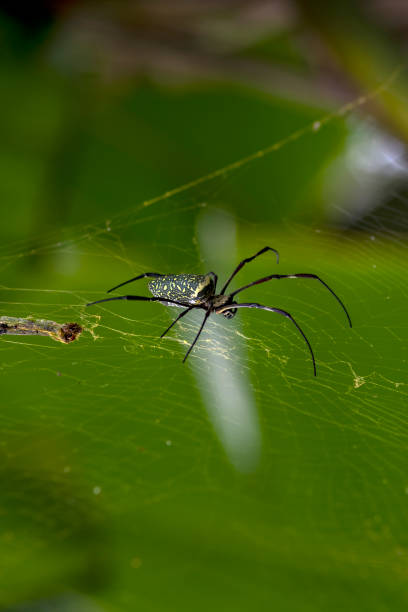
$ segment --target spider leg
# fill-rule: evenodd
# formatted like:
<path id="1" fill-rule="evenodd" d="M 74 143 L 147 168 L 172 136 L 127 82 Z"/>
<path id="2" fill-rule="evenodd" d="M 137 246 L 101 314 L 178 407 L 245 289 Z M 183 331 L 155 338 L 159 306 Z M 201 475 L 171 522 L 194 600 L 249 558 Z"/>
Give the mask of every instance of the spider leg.
<path id="1" fill-rule="evenodd" d="M 90 306 L 96 304 L 104 302 L 120 300 L 124 299 L 125 300 L 145 301 L 152 302 L 157 302 L 162 303 L 165 305 L 173 305 L 185 307 L 189 307 L 190 305 L 183 302 L 180 302 L 160 297 L 137 296 L 131 295 L 127 295 L 121 296 L 116 297 L 106 298 L 86 304 L 86 306 Z"/>
<path id="2" fill-rule="evenodd" d="M 312 359 L 314 372 L 314 376 L 317 376 L 316 370 L 316 366 L 314 354 L 311 346 L 306 336 L 291 314 L 286 311 L 276 308 L 265 306 L 258 303 L 241 303 L 239 304 L 234 304 L 233 307 L 236 308 L 255 308 L 269 311 L 277 313 L 282 315 L 290 319 L 303 337 L 309 349 Z M 225 310 L 226 310 L 232 306 L 225 306 L 216 310 L 216 314 L 220 314 Z"/>
<path id="3" fill-rule="evenodd" d="M 147 272 L 149 273 L 144 273 L 124 282 L 123 282 L 116 286 L 108 290 L 107 293 L 109 293 L 129 283 L 133 282 L 142 278 L 149 277 L 156 278 L 164 276 L 163 274 L 157 273 L 151 273 Z"/>
<path id="4" fill-rule="evenodd" d="M 258 252 L 253 256 L 245 259 L 241 261 L 228 279 L 221 291 L 220 296 L 224 294 L 226 289 L 233 278 L 242 268 L 245 265 L 253 260 L 260 255 L 268 251 L 273 251 L 276 255 L 277 259 L 277 263 L 279 263 L 279 255 L 278 251 L 268 246 L 266 246 Z"/>
<path id="5" fill-rule="evenodd" d="M 207 274 L 213 277 L 214 285 L 214 294 L 216 293 L 216 289 L 218 280 L 218 276 L 213 272 L 210 272 Z"/>
<path id="6" fill-rule="evenodd" d="M 207 310 L 204 319 L 196 336 L 189 348 L 183 360 L 183 364 L 185 362 L 193 348 L 197 341 L 204 327 L 204 326 L 208 319 L 211 313 L 211 310 Z"/>
<path id="7" fill-rule="evenodd" d="M 302 273 L 297 274 L 290 274 L 286 275 L 274 274 L 257 280 L 236 290 L 230 294 L 230 298 L 234 296 L 238 293 L 242 291 L 255 285 L 275 279 L 296 278 L 309 278 L 317 280 L 328 289 L 330 293 L 334 296 L 344 311 L 347 317 L 350 327 L 352 327 L 351 319 L 347 310 L 343 302 L 331 288 L 318 276 L 314 274 Z"/>
<path id="8" fill-rule="evenodd" d="M 163 338 L 169 331 L 180 319 L 194 308 L 194 306 L 191 306 L 178 315 L 177 317 L 161 335 L 160 338 Z"/>

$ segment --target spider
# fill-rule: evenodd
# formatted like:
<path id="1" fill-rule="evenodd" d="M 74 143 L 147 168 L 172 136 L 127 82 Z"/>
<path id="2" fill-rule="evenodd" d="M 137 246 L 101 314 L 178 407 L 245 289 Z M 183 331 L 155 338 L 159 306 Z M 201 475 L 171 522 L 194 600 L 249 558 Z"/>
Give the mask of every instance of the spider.
<path id="1" fill-rule="evenodd" d="M 327 284 L 317 275 L 308 273 L 288 274 L 272 274 L 254 281 L 226 295 L 225 291 L 234 277 L 245 265 L 264 253 L 268 251 L 273 251 L 279 264 L 279 252 L 271 247 L 266 246 L 251 257 L 242 260 L 232 273 L 224 285 L 220 293 L 216 295 L 217 275 L 212 272 L 202 275 L 188 274 L 170 275 L 148 272 L 141 274 L 114 287 L 107 292 L 109 293 L 127 284 L 146 277 L 153 278 L 147 286 L 154 297 L 129 295 L 107 298 L 86 304 L 89 306 L 107 301 L 122 300 L 128 300 L 158 302 L 165 305 L 185 308 L 161 335 L 163 338 L 179 320 L 192 310 L 196 308 L 203 309 L 205 313 L 203 321 L 183 360 L 185 362 L 197 341 L 208 319 L 211 314 L 221 314 L 228 319 L 233 318 L 239 308 L 254 308 L 273 312 L 290 319 L 303 337 L 310 352 L 313 364 L 314 376 L 316 376 L 316 363 L 312 348 L 306 336 L 298 324 L 290 313 L 281 309 L 250 302 L 244 303 L 236 303 L 233 298 L 239 293 L 251 287 L 274 279 L 299 278 L 307 278 L 317 280 L 328 289 L 342 307 L 347 317 L 350 327 L 352 327 L 350 316 L 345 306 L 341 300 Z"/>

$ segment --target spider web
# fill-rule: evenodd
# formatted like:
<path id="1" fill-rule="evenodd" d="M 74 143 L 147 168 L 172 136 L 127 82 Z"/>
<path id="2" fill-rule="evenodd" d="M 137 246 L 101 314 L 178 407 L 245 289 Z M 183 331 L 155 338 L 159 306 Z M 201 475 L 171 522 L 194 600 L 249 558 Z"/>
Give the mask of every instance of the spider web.
<path id="1" fill-rule="evenodd" d="M 277 600 L 289 597 L 284 573 L 297 574 L 290 548 L 295 549 L 300 568 L 313 564 L 313 581 L 344 567 L 350 588 L 355 588 L 355 580 L 366 580 L 376 599 L 402 609 L 408 595 L 403 581 L 407 569 L 406 528 L 407 478 L 406 353 L 406 235 L 408 228 L 405 199 L 399 192 L 388 206 L 353 219 L 343 205 L 332 207 L 353 230 L 346 231 L 313 223 L 267 226 L 249 222 L 218 207 L 226 177 L 233 181 L 235 171 L 285 147 L 297 139 L 314 138 L 323 126 L 366 102 L 362 99 L 240 162 L 99 222 L 66 229 L 62 235 L 44 235 L 35 244 L 17 243 L 0 246 L 2 312 L 10 316 L 33 316 L 62 322 L 76 321 L 86 328 L 80 340 L 65 348 L 43 338 L 2 337 L 0 344 L 0 377 L 6 404 L 2 412 L 4 509 L 7 519 L 4 540 L 6 555 L 2 565 L 4 602 L 11 601 L 17 587 L 13 574 L 26 553 L 27 559 L 45 549 L 58 570 L 71 571 L 73 588 L 97 589 L 113 563 L 121 575 L 122 586 L 110 597 L 114 609 L 132 609 L 135 601 L 150 605 L 155 596 L 149 592 L 157 574 L 168 597 L 172 580 L 161 542 L 173 543 L 173 531 L 181 541 L 174 564 L 180 573 L 190 553 L 189 538 L 206 557 L 212 549 L 197 531 L 194 517 L 199 517 L 201 531 L 211 533 L 225 563 L 230 547 L 249 551 L 242 564 L 254 563 L 253 584 L 260 586 L 271 568 L 276 570 Z M 316 272 L 331 285 L 349 307 L 354 327 L 351 331 L 338 304 L 317 282 L 301 280 L 265 283 L 240 295 L 240 301 L 256 301 L 290 311 L 303 328 L 316 354 L 318 376 L 315 380 L 307 347 L 291 323 L 271 313 L 241 309 L 233 321 L 212 316 L 186 365 L 180 363 L 202 320 L 202 313 L 190 312 L 163 341 L 158 337 L 180 311 L 153 304 L 114 302 L 87 309 L 85 303 L 105 297 L 106 288 L 145 271 L 202 273 L 214 269 L 222 283 L 239 261 L 267 245 L 280 250 L 280 265 L 268 253 L 242 269 L 232 285 L 238 287 L 275 270 L 280 273 Z M 81 280 L 75 289 L 67 288 L 54 276 L 56 288 L 42 288 L 34 273 L 33 286 L 17 287 L 19 262 L 46 256 L 59 271 L 80 264 Z M 327 592 L 337 599 L 339 611 L 348 601 L 342 589 L 333 585 Z M 111 521 L 118 558 L 114 558 L 105 525 Z M 231 585 L 239 585 L 238 561 L 231 560 Z M 260 589 L 253 602 L 262 610 L 269 597 Z M 25 592 L 35 592 L 40 578 L 34 570 Z M 142 280 L 131 287 L 134 294 L 146 294 Z M 296 606 L 308 589 L 301 586 L 292 603 Z M 220 579 L 211 574 L 216 592 L 222 592 Z M 398 227 L 391 225 L 398 206 Z M 143 578 L 134 577 L 147 564 Z M 139 585 L 136 600 L 131 584 Z M 285 569 L 275 569 L 276 558 Z M 170 597 L 169 609 L 178 609 Z M 77 545 L 85 536 L 86 548 Z"/>

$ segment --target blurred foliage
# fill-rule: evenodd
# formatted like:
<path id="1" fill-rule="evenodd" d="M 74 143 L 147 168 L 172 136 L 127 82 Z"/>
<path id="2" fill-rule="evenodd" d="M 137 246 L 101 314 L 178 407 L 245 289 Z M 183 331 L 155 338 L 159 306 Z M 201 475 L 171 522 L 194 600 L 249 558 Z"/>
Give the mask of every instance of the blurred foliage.
<path id="1" fill-rule="evenodd" d="M 287 137 L 356 96 L 380 84 L 403 58 L 407 10 L 397 19 L 382 20 L 382 2 L 370 8 L 343 3 L 340 17 L 335 7 L 316 12 L 309 2 L 180 2 L 116 2 L 44 1 L 28 14 L 9 1 L 0 4 L 0 73 L 1 83 L 0 197 L 4 208 L 0 230 L 0 307 L 6 316 L 32 316 L 85 325 L 85 334 L 70 346 L 52 346 L 48 339 L 1 337 L 0 506 L 0 607 L 11 612 L 55 610 L 248 610 L 405 610 L 408 602 L 407 555 L 405 241 L 407 229 L 406 182 L 406 72 L 351 122 L 341 116 L 239 169 L 149 206 L 142 203 Z M 245 312 L 230 324 L 214 321 L 186 367 L 179 363 L 198 320 L 183 323 L 167 340 L 157 341 L 173 314 L 159 305 L 115 303 L 109 308 L 85 309 L 86 301 L 101 298 L 108 287 L 145 270 L 228 273 L 237 262 L 268 243 L 281 251 L 280 272 L 317 271 L 337 289 L 350 308 L 356 329 L 350 333 L 331 299 L 318 288 L 295 283 L 261 286 L 247 297 L 288 309 L 303 324 L 317 354 L 319 377 L 313 381 L 302 341 L 285 323 L 263 313 Z M 241 382 L 252 397 L 262 439 L 258 466 L 246 474 L 236 468 L 211 410 L 232 429 L 238 420 L 222 411 Z M 205 394 L 217 375 L 213 354 L 221 354 L 221 377 L 226 385 L 218 407 L 209 404 Z M 242 284 L 271 272 L 268 257 L 239 273 Z M 359 152 L 349 144 L 361 126 L 376 125 Z M 328 228 L 329 204 L 339 209 L 342 231 Z M 382 174 L 378 150 L 388 159 L 395 150 L 393 173 Z M 370 150 L 370 185 L 360 182 Z"/>

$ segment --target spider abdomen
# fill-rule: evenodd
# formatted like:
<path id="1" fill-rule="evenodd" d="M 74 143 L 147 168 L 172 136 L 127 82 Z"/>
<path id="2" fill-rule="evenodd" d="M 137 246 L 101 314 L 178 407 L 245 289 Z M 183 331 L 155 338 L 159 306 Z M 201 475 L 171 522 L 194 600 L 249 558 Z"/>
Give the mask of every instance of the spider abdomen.
<path id="1" fill-rule="evenodd" d="M 190 304 L 201 304 L 214 294 L 215 285 L 213 274 L 211 273 L 205 275 L 184 274 L 176 275 L 167 275 L 152 279 L 149 283 L 148 287 L 153 296 L 167 298 L 170 300 L 179 301 Z"/>

